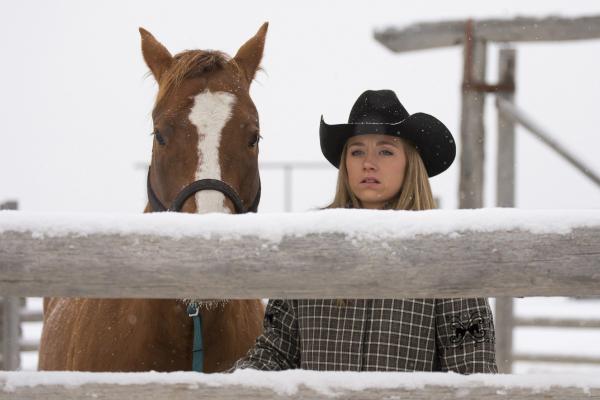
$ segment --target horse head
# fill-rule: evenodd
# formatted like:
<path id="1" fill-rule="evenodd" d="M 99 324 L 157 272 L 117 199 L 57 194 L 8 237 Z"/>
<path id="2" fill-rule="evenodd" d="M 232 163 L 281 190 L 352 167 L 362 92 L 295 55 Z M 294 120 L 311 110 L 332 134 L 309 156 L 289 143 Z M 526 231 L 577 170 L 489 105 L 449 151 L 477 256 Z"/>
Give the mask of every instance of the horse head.
<path id="1" fill-rule="evenodd" d="M 146 30 L 140 28 L 143 56 L 158 84 L 158 94 L 153 111 L 154 139 L 151 164 L 148 175 L 149 202 L 145 211 L 173 210 L 192 213 L 221 212 L 243 212 L 255 209 L 258 204 L 260 185 L 257 162 L 259 134 L 258 114 L 249 94 L 249 88 L 261 61 L 267 27 L 265 23 L 253 38 L 247 41 L 233 58 L 216 51 L 185 51 L 174 56 Z M 151 369 L 161 371 L 185 370 L 192 367 L 192 342 L 197 318 L 193 322 L 179 299 L 91 299 L 54 298 L 45 300 L 44 323 L 39 355 L 39 370 L 120 371 L 142 371 Z M 264 309 L 260 300 L 209 301 L 200 299 L 190 301 L 204 307 L 200 311 L 206 332 L 203 340 L 206 350 L 205 373 L 225 370 L 246 353 L 261 332 Z"/>
<path id="2" fill-rule="evenodd" d="M 145 211 L 160 211 L 166 209 L 194 213 L 223 212 L 229 213 L 255 211 L 260 197 L 260 180 L 258 170 L 258 147 L 260 136 L 258 113 L 249 93 L 250 86 L 259 67 L 262 57 L 268 24 L 266 22 L 251 39 L 242 45 L 233 59 L 220 51 L 192 50 L 184 51 L 173 56 L 153 35 L 140 27 L 143 57 L 158 85 L 158 93 L 152 114 L 154 128 L 153 133 L 154 139 L 151 164 L 148 177 L 149 204 Z"/>

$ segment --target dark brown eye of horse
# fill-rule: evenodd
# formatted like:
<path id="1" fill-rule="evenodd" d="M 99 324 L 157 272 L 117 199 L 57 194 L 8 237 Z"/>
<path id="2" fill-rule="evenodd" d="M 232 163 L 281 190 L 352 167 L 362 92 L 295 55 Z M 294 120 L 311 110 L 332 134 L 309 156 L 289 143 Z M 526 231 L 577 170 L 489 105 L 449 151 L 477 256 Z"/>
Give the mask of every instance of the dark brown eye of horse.
<path id="1" fill-rule="evenodd" d="M 248 144 L 249 147 L 255 147 L 258 145 L 259 141 L 262 137 L 258 134 L 254 134 Z"/>
<path id="2" fill-rule="evenodd" d="M 160 146 L 161 145 L 165 145 L 165 141 L 163 137 L 160 133 L 159 130 L 155 130 L 152 134 L 154 135 L 156 139 Z"/>

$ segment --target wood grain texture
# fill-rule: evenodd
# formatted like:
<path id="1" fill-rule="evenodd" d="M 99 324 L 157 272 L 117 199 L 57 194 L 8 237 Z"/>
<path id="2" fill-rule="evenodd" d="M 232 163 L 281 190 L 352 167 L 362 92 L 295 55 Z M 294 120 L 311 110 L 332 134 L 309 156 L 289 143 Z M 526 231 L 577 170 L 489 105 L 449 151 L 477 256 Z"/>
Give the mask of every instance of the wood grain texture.
<path id="1" fill-rule="evenodd" d="M 7 232 L 0 234 L 0 292 L 6 295 L 33 296 L 73 296 L 115 298 L 400 298 L 466 297 L 599 295 L 600 291 L 600 227 L 574 229 L 568 234 L 537 234 L 521 231 L 464 232 L 451 235 L 424 235 L 409 239 L 347 239 L 341 234 L 312 234 L 298 237 L 284 236 L 277 245 L 251 236 L 223 240 L 216 234 L 210 240 L 192 237 L 176 239 L 139 235 L 100 235 L 35 238 L 29 233 Z"/>
<path id="2" fill-rule="evenodd" d="M 67 387 L 56 385 L 47 385 L 31 387 L 19 387 L 11 391 L 0 391 L 0 400 L 24 399 L 41 400 L 55 400 L 88 398 L 97 399 L 118 399 L 145 400 L 152 399 L 195 400 L 199 399 L 232 400 L 322 399 L 337 398 L 353 400 L 390 399 L 462 399 L 466 400 L 495 399 L 542 399 L 546 400 L 557 399 L 600 399 L 600 389 L 593 388 L 588 391 L 573 387 L 554 387 L 550 390 L 542 391 L 527 387 L 517 388 L 505 388 L 501 385 L 496 386 L 462 387 L 438 385 L 415 389 L 404 388 L 353 390 L 341 387 L 325 394 L 301 385 L 297 392 L 290 394 L 279 393 L 267 388 L 258 388 L 239 385 L 232 385 L 213 387 L 203 384 L 161 384 L 130 385 L 90 384 L 74 387 Z M 4 386 L 1 377 L 0 386 Z"/>
<path id="3" fill-rule="evenodd" d="M 2 337 L 0 351 L 2 355 L 2 369 L 7 370 L 15 370 L 19 368 L 20 364 L 19 341 L 19 321 L 20 299 L 16 297 L 5 296 L 1 298 L 3 303 L 1 319 L 2 317 Z M 0 290 L 0 294 L 5 292 Z"/>
<path id="4" fill-rule="evenodd" d="M 500 97 L 499 96 L 496 103 L 499 111 L 503 114 L 504 118 L 509 119 L 520 124 L 530 133 L 551 149 L 593 182 L 600 188 L 600 175 L 594 172 L 593 168 L 588 165 L 555 139 L 556 135 L 550 134 L 547 130 L 543 128 L 534 121 L 522 110 L 512 103 Z"/>
<path id="5" fill-rule="evenodd" d="M 498 19 L 474 20 L 474 33 L 477 38 L 485 41 L 502 42 L 522 42 L 555 41 L 592 39 L 600 38 L 600 16 L 587 16 L 589 17 L 571 18 L 550 17 L 546 18 L 533 18 L 519 17 L 508 20 Z M 374 38 L 383 45 L 394 52 L 402 52 L 435 48 L 458 45 L 464 42 L 466 20 L 420 23 L 401 28 L 388 28 L 374 32 Z"/>
<path id="6" fill-rule="evenodd" d="M 496 202 L 496 207 L 514 207 L 515 191 L 515 123 L 511 120 L 504 117 L 498 109 L 497 133 Z M 499 373 L 512 373 L 512 367 L 514 318 L 513 311 L 513 297 L 498 297 L 495 303 L 496 351 Z M 498 82 L 515 86 L 515 79 L 516 49 L 501 49 L 498 62 Z M 514 99 L 514 92 L 501 92 L 496 95 L 512 103 Z"/>
<path id="7" fill-rule="evenodd" d="M 483 208 L 485 143 L 484 111 L 485 101 L 485 93 L 473 90 L 463 90 L 461 98 L 461 131 L 460 162 L 459 197 L 458 202 L 461 209 Z M 473 40 L 470 55 L 466 44 L 463 50 L 464 54 L 464 70 L 463 83 L 485 82 L 487 45 L 483 40 Z M 467 77 L 470 72 L 471 76 Z"/>

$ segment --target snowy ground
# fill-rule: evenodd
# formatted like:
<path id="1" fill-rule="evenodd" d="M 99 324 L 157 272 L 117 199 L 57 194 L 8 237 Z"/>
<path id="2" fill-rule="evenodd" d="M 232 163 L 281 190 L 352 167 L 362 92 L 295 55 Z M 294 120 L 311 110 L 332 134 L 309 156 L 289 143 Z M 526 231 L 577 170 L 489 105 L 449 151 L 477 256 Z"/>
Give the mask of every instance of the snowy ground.
<path id="1" fill-rule="evenodd" d="M 517 328 L 514 337 L 515 352 L 522 353 L 571 355 L 600 357 L 600 329 L 521 328 Z M 590 319 L 600 319 L 600 299 L 593 299 L 585 300 L 557 297 L 536 297 L 515 300 L 515 314 L 520 317 L 540 317 Z M 600 365 L 517 362 L 514 367 L 514 374 L 528 374 L 552 372 L 577 373 L 600 373 Z M 41 323 L 25 323 L 23 332 L 25 339 L 39 340 L 42 328 Z M 37 352 L 24 352 L 21 361 L 23 370 L 35 370 L 37 365 Z M 27 307 L 33 310 L 41 310 L 42 306 L 41 298 L 28 298 Z"/>

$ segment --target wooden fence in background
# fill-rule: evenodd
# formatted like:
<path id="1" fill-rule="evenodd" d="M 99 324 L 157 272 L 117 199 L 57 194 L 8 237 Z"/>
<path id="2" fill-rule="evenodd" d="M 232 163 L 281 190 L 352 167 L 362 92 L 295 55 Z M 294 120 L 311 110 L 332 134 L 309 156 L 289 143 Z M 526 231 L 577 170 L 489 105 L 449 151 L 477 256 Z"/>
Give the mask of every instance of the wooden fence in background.
<path id="1" fill-rule="evenodd" d="M 19 314 L 24 302 L 24 298 L 6 297 L 4 293 L 0 291 L 0 320 L 0 370 L 15 370 L 19 368 L 20 364 L 20 341 L 21 335 Z M 18 210 L 18 203 L 15 201 L 8 201 L 0 204 L 0 210 Z"/>
<path id="2" fill-rule="evenodd" d="M 487 55 L 488 44 L 495 42 L 506 46 L 518 42 L 556 42 L 578 40 L 600 39 L 600 15 L 573 18 L 555 17 L 540 18 L 520 17 L 509 19 L 460 20 L 418 23 L 400 28 L 393 27 L 375 32 L 374 38 L 391 51 L 397 53 L 459 45 L 463 47 L 463 60 L 460 159 L 459 208 L 483 208 L 484 168 L 486 133 L 484 123 L 485 99 L 488 94 L 495 94 L 498 114 L 498 137 L 496 179 L 497 194 L 496 205 L 500 207 L 515 207 L 514 196 L 515 172 L 515 126 L 520 125 L 600 187 L 600 176 L 558 142 L 514 104 L 516 89 L 516 51 L 511 48 L 500 49 L 497 82 L 491 84 L 486 81 Z M 510 373 L 512 366 L 512 339 L 514 327 L 520 322 L 513 317 L 513 299 L 509 297 L 497 298 L 495 314 L 499 329 L 497 333 L 497 352 L 501 371 Z M 553 361 L 574 362 L 574 358 L 553 357 Z M 583 357 L 580 361 L 596 363 L 600 360 Z M 531 356 L 515 356 L 521 360 L 532 360 Z M 547 360 L 545 356 L 533 356 L 540 361 Z"/>

